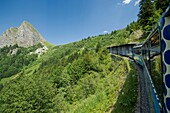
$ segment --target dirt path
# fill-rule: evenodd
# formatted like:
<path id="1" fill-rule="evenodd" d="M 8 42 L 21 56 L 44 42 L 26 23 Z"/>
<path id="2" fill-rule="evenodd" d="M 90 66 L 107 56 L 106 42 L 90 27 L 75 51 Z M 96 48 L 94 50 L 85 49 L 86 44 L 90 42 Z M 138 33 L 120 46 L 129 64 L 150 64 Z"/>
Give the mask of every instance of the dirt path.
<path id="1" fill-rule="evenodd" d="M 137 104 L 135 109 L 135 113 L 150 113 L 149 97 L 149 94 L 147 88 L 146 80 L 144 74 L 143 76 L 143 71 L 139 65 L 135 64 L 136 66 L 136 68 L 138 72 L 138 79 L 139 83 L 138 88 L 138 97 Z"/>

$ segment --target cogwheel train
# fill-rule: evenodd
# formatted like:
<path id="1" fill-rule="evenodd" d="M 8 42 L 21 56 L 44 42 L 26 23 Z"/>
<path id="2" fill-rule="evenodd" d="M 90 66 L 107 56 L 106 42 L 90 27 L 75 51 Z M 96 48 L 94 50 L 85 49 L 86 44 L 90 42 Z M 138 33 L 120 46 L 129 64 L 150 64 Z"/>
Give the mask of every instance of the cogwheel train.
<path id="1" fill-rule="evenodd" d="M 107 48 L 111 54 L 115 54 L 128 57 L 132 59 L 138 64 L 146 71 L 146 75 L 143 75 L 148 79 L 145 81 L 149 81 L 149 87 L 148 89 L 150 93 L 150 103 L 154 110 L 150 112 L 159 113 L 161 112 L 166 113 L 170 113 L 170 6 L 169 6 L 166 11 L 165 11 L 157 24 L 150 33 L 147 38 L 143 43 L 139 44 L 127 44 L 115 46 L 112 46 Z M 155 74 L 153 70 L 155 70 L 155 67 L 159 69 L 157 73 L 160 78 L 161 78 L 158 82 L 161 84 L 157 84 L 157 82 L 153 82 L 155 78 L 154 79 Z M 157 89 L 154 87 L 158 85 Z M 154 63 L 158 60 L 157 64 Z M 158 92 L 162 93 L 160 94 L 156 93 Z"/>

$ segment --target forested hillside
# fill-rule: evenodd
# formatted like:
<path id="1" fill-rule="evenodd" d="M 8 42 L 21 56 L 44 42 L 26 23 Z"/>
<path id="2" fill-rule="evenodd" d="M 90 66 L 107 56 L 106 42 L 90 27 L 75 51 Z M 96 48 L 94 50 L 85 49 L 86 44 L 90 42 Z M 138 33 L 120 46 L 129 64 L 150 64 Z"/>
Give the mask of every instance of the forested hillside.
<path id="1" fill-rule="evenodd" d="M 37 113 L 56 113 L 54 112 L 63 113 L 101 113 L 105 112 L 124 113 L 134 113 L 137 99 L 137 89 L 138 85 L 137 78 L 137 74 L 135 68 L 129 60 L 116 56 L 111 56 L 108 52 L 106 48 L 112 45 L 117 45 L 135 42 L 138 43 L 146 38 L 147 34 L 146 30 L 151 30 L 152 26 L 155 25 L 161 14 L 165 8 L 164 5 L 170 3 L 167 1 L 161 2 L 161 6 L 159 6 L 159 0 L 152 2 L 149 0 L 141 0 L 140 4 L 139 21 L 130 23 L 126 28 L 119 30 L 115 30 L 108 34 L 102 34 L 98 36 L 91 36 L 80 41 L 58 46 L 52 47 L 45 53 L 39 57 L 37 54 L 29 54 L 43 45 L 39 44 L 26 48 L 17 46 L 17 45 L 1 48 L 0 52 L 0 112 L 3 113 L 22 112 Z M 154 10 L 144 11 L 148 4 L 152 6 Z M 148 15 L 145 15 L 147 11 Z"/>
<path id="2" fill-rule="evenodd" d="M 7 46 L 0 49 L 0 79 L 6 78 L 18 73 L 19 72 L 21 71 L 23 67 L 28 65 L 30 64 L 37 59 L 38 55 L 39 54 L 30 54 L 30 52 L 34 52 L 37 49 L 41 47 L 43 47 L 43 45 L 39 44 L 36 45 L 28 48 L 18 47 L 17 43 L 16 45 L 8 47 Z"/>
<path id="3" fill-rule="evenodd" d="M 119 95 L 124 83 L 127 76 L 135 76 L 134 81 L 137 79 L 135 73 L 136 72 L 131 72 L 131 64 L 126 60 L 119 58 L 114 57 L 113 60 L 106 49 L 107 45 L 115 44 L 113 45 L 125 43 L 132 41 L 127 37 L 131 34 L 128 30 L 124 29 L 122 30 L 115 31 L 110 34 L 101 35 L 87 38 L 80 41 L 64 45 L 58 46 L 52 48 L 46 53 L 35 61 L 28 65 L 21 66 L 20 70 L 18 74 L 14 73 L 10 78 L 3 78 L 1 81 L 1 89 L 0 96 L 2 97 L 0 101 L 0 108 L 1 112 L 14 112 L 12 111 L 21 112 L 81 112 L 98 112 L 111 111 L 114 104 Z M 136 99 L 132 99 L 130 103 L 126 103 L 125 106 L 130 105 L 134 106 L 129 110 L 133 111 Z M 20 58 L 18 54 L 16 54 L 17 58 Z M 27 48 L 28 52 L 32 51 Z M 122 100 L 123 104 L 125 102 Z"/>

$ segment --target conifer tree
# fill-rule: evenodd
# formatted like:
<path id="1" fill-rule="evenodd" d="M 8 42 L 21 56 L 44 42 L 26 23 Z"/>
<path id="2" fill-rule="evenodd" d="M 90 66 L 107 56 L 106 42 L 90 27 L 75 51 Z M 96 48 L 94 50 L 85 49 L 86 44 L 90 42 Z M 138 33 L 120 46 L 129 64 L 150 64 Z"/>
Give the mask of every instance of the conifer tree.
<path id="1" fill-rule="evenodd" d="M 141 25 L 143 29 L 147 31 L 151 30 L 152 26 L 154 23 L 151 23 L 153 22 L 149 20 L 149 19 L 152 15 L 153 17 L 154 7 L 152 0 L 141 0 L 139 5 L 140 9 L 138 16 L 139 20 L 139 24 Z"/>
<path id="2" fill-rule="evenodd" d="M 170 3 L 170 1 L 168 0 L 154 0 L 155 4 L 156 4 L 156 8 L 157 10 L 160 9 L 163 11 L 160 13 L 164 12 Z"/>

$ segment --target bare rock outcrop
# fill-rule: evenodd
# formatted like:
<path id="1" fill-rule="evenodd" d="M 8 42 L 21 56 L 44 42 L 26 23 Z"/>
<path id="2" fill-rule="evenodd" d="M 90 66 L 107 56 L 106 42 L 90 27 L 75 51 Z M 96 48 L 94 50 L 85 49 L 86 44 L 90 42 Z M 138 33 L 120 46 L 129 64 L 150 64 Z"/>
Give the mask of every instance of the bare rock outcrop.
<path id="1" fill-rule="evenodd" d="M 12 46 L 16 44 L 18 44 L 18 46 L 25 47 L 33 46 L 34 45 L 41 42 L 45 42 L 45 40 L 37 30 L 29 23 L 25 21 L 18 27 L 16 28 L 11 28 L 9 29 L 5 32 L 4 32 L 0 38 L 0 48 L 4 47 L 5 46 L 10 46 L 10 45 Z"/>

